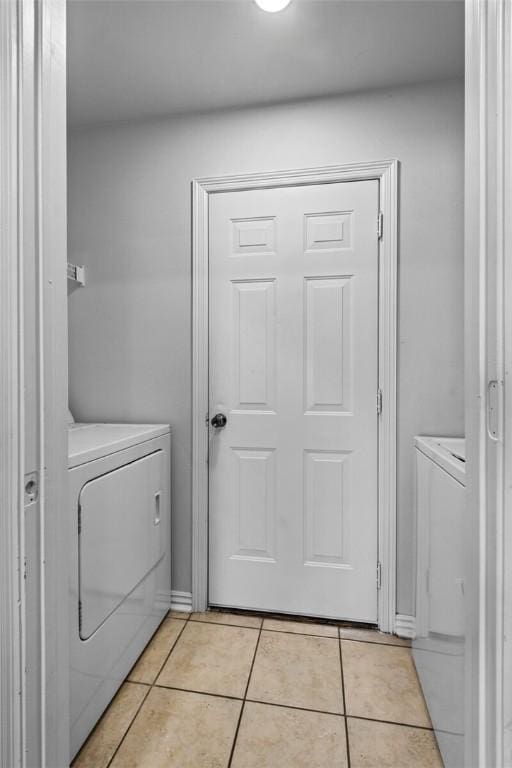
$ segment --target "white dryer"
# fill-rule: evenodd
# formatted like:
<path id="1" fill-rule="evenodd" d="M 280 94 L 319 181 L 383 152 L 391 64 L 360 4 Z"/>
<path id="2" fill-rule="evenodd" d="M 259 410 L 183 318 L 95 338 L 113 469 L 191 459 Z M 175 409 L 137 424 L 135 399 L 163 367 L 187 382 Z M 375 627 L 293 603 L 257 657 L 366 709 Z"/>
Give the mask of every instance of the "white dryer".
<path id="1" fill-rule="evenodd" d="M 71 760 L 77 752 L 114 695 L 170 607 L 170 429 L 167 425 L 91 424 L 69 424 L 69 514 L 70 592 L 70 732 Z"/>

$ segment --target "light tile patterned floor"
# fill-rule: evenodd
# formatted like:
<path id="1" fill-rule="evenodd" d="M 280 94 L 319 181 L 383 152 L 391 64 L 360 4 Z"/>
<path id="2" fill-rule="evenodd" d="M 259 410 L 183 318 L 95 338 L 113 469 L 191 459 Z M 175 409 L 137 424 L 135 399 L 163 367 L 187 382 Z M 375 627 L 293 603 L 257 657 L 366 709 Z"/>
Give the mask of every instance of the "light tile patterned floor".
<path id="1" fill-rule="evenodd" d="M 172 612 L 160 627 L 72 765 L 78 768 L 243 768 L 443 768 L 423 698 L 407 641 L 373 631 L 322 624 L 216 612 L 189 615 Z"/>

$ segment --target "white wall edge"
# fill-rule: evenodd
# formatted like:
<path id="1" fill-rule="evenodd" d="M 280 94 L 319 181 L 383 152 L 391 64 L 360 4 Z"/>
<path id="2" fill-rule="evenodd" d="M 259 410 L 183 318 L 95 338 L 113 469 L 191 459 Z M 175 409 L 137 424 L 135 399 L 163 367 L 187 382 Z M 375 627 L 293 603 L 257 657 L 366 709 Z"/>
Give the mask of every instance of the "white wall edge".
<path id="1" fill-rule="evenodd" d="M 416 637 L 416 617 L 411 615 L 401 614 L 396 614 L 395 621 L 395 634 L 400 637 L 404 638 L 413 639 Z"/>

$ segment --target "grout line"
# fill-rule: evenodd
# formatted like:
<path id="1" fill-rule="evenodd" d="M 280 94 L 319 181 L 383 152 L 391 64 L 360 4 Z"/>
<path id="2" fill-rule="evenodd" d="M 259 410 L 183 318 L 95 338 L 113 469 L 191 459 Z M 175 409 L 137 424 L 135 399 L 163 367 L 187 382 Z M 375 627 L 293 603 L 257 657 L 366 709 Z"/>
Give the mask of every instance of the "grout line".
<path id="1" fill-rule="evenodd" d="M 433 732 L 433 728 L 429 726 L 425 726 L 417 725 L 409 723 L 405 723 L 394 721 L 367 717 L 348 714 L 345 716 L 348 718 L 366 721 L 371 722 L 375 722 L 392 725 L 395 725 L 403 727 L 413 728 L 426 731 Z"/>
<path id="2" fill-rule="evenodd" d="M 328 711 L 296 706 L 296 705 L 278 703 L 249 698 L 245 698 L 247 702 L 260 704 L 268 706 L 277 707 L 302 711 L 338 717 L 342 717 L 367 721 L 400 726 L 419 729 L 420 730 L 433 731 L 434 729 L 427 726 L 413 725 L 409 723 L 402 723 L 395 721 L 345 714 Z"/>
<path id="3" fill-rule="evenodd" d="M 338 641 L 338 638 L 333 636 L 304 632 L 297 632 L 286 630 L 281 630 L 271 629 L 263 626 L 261 631 L 267 632 L 271 632 L 279 634 L 284 634 L 298 636 L 315 637 L 323 639 L 334 640 Z"/>
<path id="4" fill-rule="evenodd" d="M 146 686 L 147 690 L 146 694 L 141 701 L 129 723 L 123 735 L 115 749 L 105 768 L 109 768 L 112 763 L 131 728 L 149 694 L 153 686 Z M 132 683 L 136 685 L 136 683 Z"/>
<path id="5" fill-rule="evenodd" d="M 258 627 L 244 625 L 240 624 L 227 623 L 214 621 L 210 621 L 199 619 L 190 619 L 191 623 L 194 624 L 198 623 L 206 624 L 212 626 L 226 626 L 236 628 L 251 629 L 257 631 L 261 630 L 261 625 Z"/>
<path id="6" fill-rule="evenodd" d="M 152 687 L 170 690 L 186 692 L 198 695 L 202 695 L 242 702 L 244 701 L 243 697 L 239 697 L 231 695 L 198 690 L 194 689 L 183 688 L 171 685 L 167 685 L 160 683 L 155 683 Z"/>
<path id="7" fill-rule="evenodd" d="M 166 616 L 167 619 L 174 619 L 187 621 L 191 618 L 192 612 L 188 611 L 176 611 L 175 609 L 171 609 Z M 178 614 L 180 615 L 171 615 L 171 613 Z"/>
<path id="8" fill-rule="evenodd" d="M 154 682 L 149 684 L 145 683 L 139 683 L 131 681 L 127 678 L 126 682 L 136 685 L 144 685 L 148 689 L 133 717 L 130 721 L 112 756 L 105 767 L 109 768 L 117 753 L 121 747 L 133 724 L 149 694 L 155 685 L 156 681 L 172 652 L 176 646 L 188 622 L 185 621 L 169 652 L 155 677 Z M 163 623 L 162 622 L 152 637 L 151 640 L 155 637 Z M 136 665 L 146 650 L 149 644 L 148 644 L 134 666 Z"/>
<path id="9" fill-rule="evenodd" d="M 159 669 L 152 683 L 141 683 L 148 685 L 153 686 L 158 678 L 163 668 L 167 662 L 170 656 L 182 634 L 186 626 L 187 622 L 184 622 L 184 624 L 171 647 Z M 142 658 L 151 643 L 158 633 L 162 626 L 163 622 L 161 623 L 149 642 L 146 646 L 144 650 L 135 663 L 130 671 L 129 675 L 126 679 L 127 682 L 138 683 L 140 682 L 130 678 L 130 674 L 137 665 Z"/>
<path id="10" fill-rule="evenodd" d="M 384 646 L 392 648 L 405 648 L 411 650 L 411 644 L 404 644 L 396 642 L 387 642 L 376 640 L 367 640 L 355 638 L 343 637 L 340 632 L 340 639 L 344 641 L 349 642 L 364 643 L 370 645 L 377 645 Z"/>
<path id="11" fill-rule="evenodd" d="M 150 689 L 151 685 L 146 683 L 135 683 L 126 679 L 123 682 L 116 692 L 105 710 L 97 721 L 84 742 L 74 757 L 70 765 L 73 766 L 88 743 L 99 728 L 104 717 L 111 707 L 115 699 L 120 692 L 121 688 L 127 683 L 131 685 L 139 685 Z"/>
<path id="12" fill-rule="evenodd" d="M 283 704 L 275 702 L 272 702 L 249 698 L 245 700 L 250 703 L 263 704 L 261 705 L 276 707 L 320 714 L 337 717 L 344 717 L 343 713 L 313 709 L 289 704 Z"/>
<path id="13" fill-rule="evenodd" d="M 242 718 L 244 710 L 251 678 L 257 654 L 262 631 L 263 622 L 262 620 L 260 627 L 252 661 L 248 677 L 243 700 L 237 724 L 229 758 L 227 768 L 231 768 L 233 758 L 237 741 Z"/>
<path id="14" fill-rule="evenodd" d="M 351 768 L 350 750 L 347 717 L 346 718 L 347 712 L 343 666 L 342 652 L 341 635 L 339 628 L 338 629 L 338 640 L 339 652 L 340 668 L 341 678 L 342 694 L 344 717 L 344 721 L 346 741 L 347 768 Z"/>
<path id="15" fill-rule="evenodd" d="M 409 645 L 396 642 L 387 642 L 376 640 L 369 640 L 354 638 L 341 637 L 341 639 L 351 642 L 365 643 L 372 645 L 383 645 L 387 647 L 410 648 L 410 643 Z M 301 635 L 312 637 L 320 637 L 326 639 L 332 639 L 336 640 L 338 638 L 325 635 L 316 634 L 309 632 L 297 632 L 281 629 L 271 629 L 263 626 L 265 620 L 263 617 L 261 629 L 266 632 L 272 632 L 284 634 Z M 227 623 L 216 621 L 206 621 L 202 619 L 190 618 L 191 623 L 203 623 L 216 626 L 225 626 L 248 629 L 258 630 L 258 627 L 248 627 L 247 625 Z M 346 628 L 327 624 L 324 626 L 331 626 L 340 631 Z"/>
<path id="16" fill-rule="evenodd" d="M 161 665 L 151 685 L 154 686 L 158 678 L 173 651 L 181 637 L 187 625 L 186 620 L 170 649 L 164 661 Z"/>

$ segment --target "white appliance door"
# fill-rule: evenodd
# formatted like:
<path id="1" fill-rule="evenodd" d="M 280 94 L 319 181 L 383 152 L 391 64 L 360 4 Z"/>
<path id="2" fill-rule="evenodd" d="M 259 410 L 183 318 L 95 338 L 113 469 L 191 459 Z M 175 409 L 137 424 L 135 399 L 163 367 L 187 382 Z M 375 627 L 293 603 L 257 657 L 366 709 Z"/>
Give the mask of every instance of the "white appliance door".
<path id="1" fill-rule="evenodd" d="M 83 640 L 88 639 L 144 578 L 164 554 L 164 542 L 161 535 L 160 514 L 160 504 L 163 487 L 163 451 L 157 451 L 88 482 L 82 488 L 79 498 L 79 594 L 80 636 Z"/>
<path id="2" fill-rule="evenodd" d="M 210 198 L 210 417 L 220 412 L 228 418 L 225 427 L 210 427 L 209 604 L 377 622 L 377 478 L 378 420 L 376 404 L 378 381 L 378 181 L 354 182 L 212 194 Z"/>

